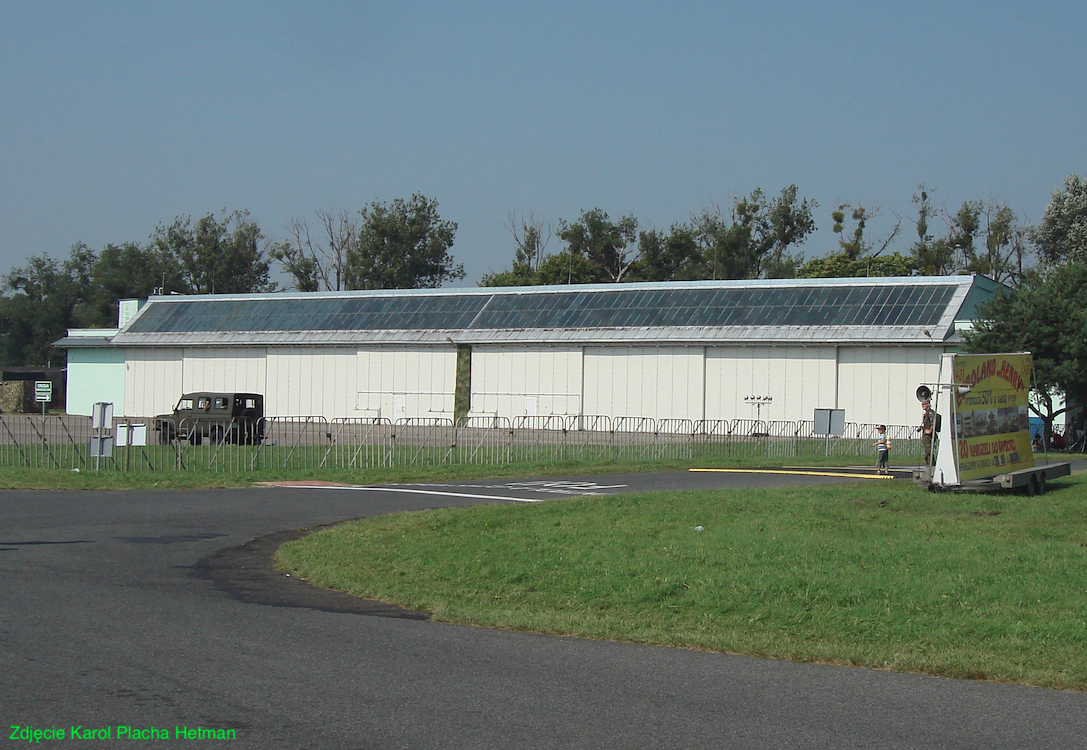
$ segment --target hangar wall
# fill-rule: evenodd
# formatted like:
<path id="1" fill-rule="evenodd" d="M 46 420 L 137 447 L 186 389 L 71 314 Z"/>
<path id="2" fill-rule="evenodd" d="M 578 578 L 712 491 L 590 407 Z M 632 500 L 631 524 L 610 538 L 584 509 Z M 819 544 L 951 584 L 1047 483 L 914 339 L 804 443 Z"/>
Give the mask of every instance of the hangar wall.
<path id="1" fill-rule="evenodd" d="M 394 420 L 404 418 L 453 417 L 456 370 L 456 349 L 451 346 L 406 348 L 375 347 L 358 350 L 357 398 L 352 411 L 337 413 L 329 412 L 330 400 L 326 395 L 325 411 L 319 412 L 327 417 L 380 417 Z M 332 383 L 332 388 L 341 387 L 339 383 Z M 323 382 L 327 390 L 330 384 L 327 380 Z"/>
<path id="2" fill-rule="evenodd" d="M 941 351 L 923 347 L 771 346 L 514 346 L 480 345 L 472 349 L 470 414 L 509 417 L 577 414 L 700 420 L 755 419 L 757 412 L 744 395 L 771 395 L 774 401 L 760 410 L 763 420 L 810 420 L 816 408 L 845 408 L 848 422 L 911 424 L 919 419 L 913 391 L 921 382 L 936 382 Z M 149 416 L 170 411 L 181 393 L 193 391 L 249 391 L 265 394 L 268 416 L 381 417 L 386 419 L 453 417 L 457 354 L 454 346 L 292 347 L 128 349 L 125 366 L 125 415 Z"/>
<path id="3" fill-rule="evenodd" d="M 149 417 L 171 411 L 184 391 L 182 378 L 183 368 L 183 349 L 126 349 L 124 416 Z"/>
<path id="4" fill-rule="evenodd" d="M 338 416 L 350 416 L 355 404 L 354 384 L 357 376 L 358 354 L 355 348 L 317 347 L 278 347 L 266 349 L 264 371 L 267 384 L 253 392 L 265 394 L 265 409 L 269 416 L 315 416 L 333 412 Z"/>
<path id="5" fill-rule="evenodd" d="M 581 413 L 583 354 L 581 347 L 505 347 L 485 346 L 473 347 L 472 353 L 470 414 L 492 416 L 534 416 Z"/>
<path id="6" fill-rule="evenodd" d="M 755 419 L 760 412 L 743 398 L 750 395 L 772 396 L 773 401 L 760 409 L 763 420 L 788 420 L 811 419 L 816 408 L 838 408 L 836 383 L 837 369 L 835 347 L 804 347 L 792 346 L 787 347 L 715 347 L 708 350 L 706 362 L 707 382 L 706 404 L 707 419 Z M 847 411 L 847 420 L 854 417 Z"/>
<path id="7" fill-rule="evenodd" d="M 918 385 L 925 383 L 932 384 L 938 382 L 940 349 L 920 347 L 841 347 L 839 354 L 839 399 L 850 421 L 871 423 L 908 424 L 920 423 L 920 409 L 914 393 Z"/>
<path id="8" fill-rule="evenodd" d="M 703 418 L 704 368 L 704 347 L 626 347 L 586 347 L 584 366 L 584 391 L 585 413 L 593 415 L 665 418 L 698 420 Z"/>

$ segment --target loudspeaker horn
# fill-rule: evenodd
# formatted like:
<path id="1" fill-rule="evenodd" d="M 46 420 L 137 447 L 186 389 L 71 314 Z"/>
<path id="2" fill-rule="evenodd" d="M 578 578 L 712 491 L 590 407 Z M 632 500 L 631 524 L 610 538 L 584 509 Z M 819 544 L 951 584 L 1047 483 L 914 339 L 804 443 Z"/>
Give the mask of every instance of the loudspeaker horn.
<path id="1" fill-rule="evenodd" d="M 918 401 L 923 402 L 931 401 L 932 391 L 927 385 L 920 385 L 916 390 L 915 394 Z"/>

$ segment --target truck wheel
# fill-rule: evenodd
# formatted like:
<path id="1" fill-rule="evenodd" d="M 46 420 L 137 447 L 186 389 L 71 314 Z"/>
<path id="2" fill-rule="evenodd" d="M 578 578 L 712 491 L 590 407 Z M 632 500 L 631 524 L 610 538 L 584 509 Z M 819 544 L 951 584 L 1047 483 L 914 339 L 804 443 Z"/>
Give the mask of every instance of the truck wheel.
<path id="1" fill-rule="evenodd" d="M 198 446 L 202 444 L 203 434 L 198 430 L 190 432 L 189 441 L 193 446 Z"/>

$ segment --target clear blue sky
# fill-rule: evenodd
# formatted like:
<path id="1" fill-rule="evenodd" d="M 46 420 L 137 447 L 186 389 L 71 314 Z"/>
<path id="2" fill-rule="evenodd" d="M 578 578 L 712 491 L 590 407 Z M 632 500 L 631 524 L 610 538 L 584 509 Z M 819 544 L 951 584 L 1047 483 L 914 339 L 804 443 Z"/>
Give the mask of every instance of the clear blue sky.
<path id="1" fill-rule="evenodd" d="M 283 237 L 290 218 L 422 193 L 439 201 L 441 215 L 459 224 L 453 253 L 474 285 L 482 274 L 509 268 L 513 246 L 505 223 L 510 212 L 526 212 L 554 224 L 595 206 L 659 229 L 759 187 L 771 194 L 794 182 L 803 197 L 818 200 L 818 230 L 801 249 L 810 259 L 837 249 L 828 213 L 840 202 L 860 202 L 908 218 L 918 182 L 936 189 L 935 202 L 952 209 L 966 199 L 995 197 L 1037 223 L 1053 189 L 1071 172 L 1087 172 L 1087 4 L 1080 2 L 653 2 L 108 2 L 0 2 L 0 274 L 42 252 L 63 259 L 72 245 L 141 241 L 177 216 L 247 208 L 268 236 Z"/>

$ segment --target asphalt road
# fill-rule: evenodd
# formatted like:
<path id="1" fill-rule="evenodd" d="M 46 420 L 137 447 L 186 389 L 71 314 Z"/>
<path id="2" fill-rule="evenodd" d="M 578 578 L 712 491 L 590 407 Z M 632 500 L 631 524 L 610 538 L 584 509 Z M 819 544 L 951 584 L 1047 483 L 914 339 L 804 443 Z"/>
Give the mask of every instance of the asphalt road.
<path id="1" fill-rule="evenodd" d="M 263 561 L 284 532 L 349 518 L 416 509 L 646 489 L 836 481 L 842 478 L 728 474 L 674 474 L 556 480 L 497 481 L 359 489 L 264 488 L 197 492 L 0 492 L 0 714 L 10 748 L 27 741 L 9 738 L 27 726 L 64 731 L 64 739 L 43 739 L 37 747 L 450 748 L 1061 748 L 1087 747 L 1087 695 L 1065 692 L 453 626 L 315 589 L 267 569 Z M 178 738 L 178 727 L 234 732 L 234 740 Z M 165 732 L 169 739 L 118 739 L 119 727 Z M 93 729 L 109 730 L 109 739 L 72 739 L 72 726 L 82 738 Z"/>

